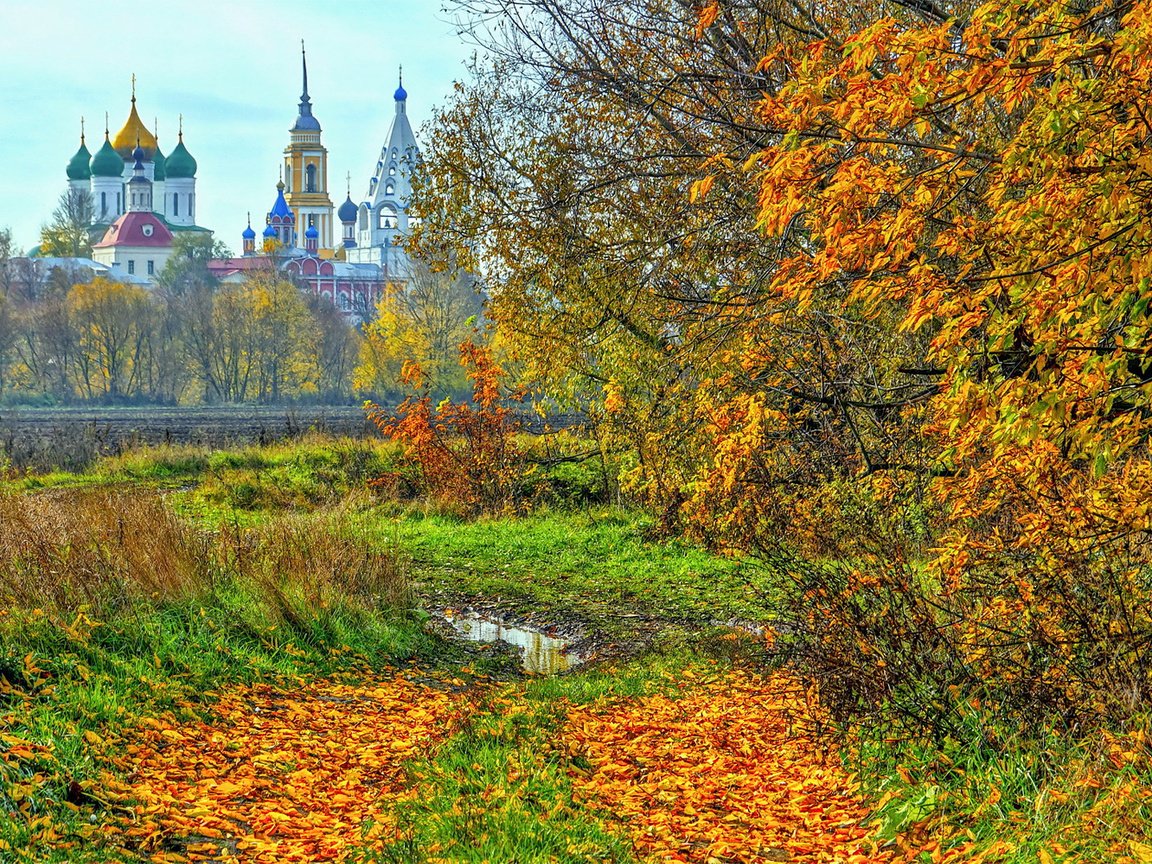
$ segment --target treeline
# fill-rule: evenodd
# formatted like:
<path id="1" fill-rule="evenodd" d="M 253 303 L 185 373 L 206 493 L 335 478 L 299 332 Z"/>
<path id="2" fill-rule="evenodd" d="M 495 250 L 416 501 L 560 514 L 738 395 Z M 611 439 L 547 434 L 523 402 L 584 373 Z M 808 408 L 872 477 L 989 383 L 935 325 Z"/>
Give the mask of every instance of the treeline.
<path id="1" fill-rule="evenodd" d="M 1146 96 L 1152 89 L 1152 9 L 1146 1 L 1087 4 L 891 0 L 809 5 L 760 0 L 565 0 L 455 0 L 460 19 L 486 51 L 435 122 L 417 203 L 423 217 L 419 242 L 429 256 L 447 249 L 485 273 L 500 331 L 554 395 L 593 393 L 632 463 L 624 481 L 661 516 L 665 529 L 761 558 L 792 581 L 780 600 L 794 657 L 820 683 L 825 704 L 840 716 L 898 725 L 904 733 L 980 741 L 972 706 L 1016 729 L 1082 729 L 1104 720 L 1123 722 L 1152 703 L 1152 355 L 1151 123 Z"/>
<path id="2" fill-rule="evenodd" d="M 346 402 L 352 397 L 353 374 L 360 348 L 360 334 L 332 304 L 271 273 L 254 276 L 241 283 L 216 283 L 204 265 L 213 249 L 189 244 L 161 274 L 159 287 L 148 289 L 82 273 L 56 271 L 41 279 L 8 279 L 0 296 L 0 399 L 9 402 L 174 404 L 307 401 Z"/>

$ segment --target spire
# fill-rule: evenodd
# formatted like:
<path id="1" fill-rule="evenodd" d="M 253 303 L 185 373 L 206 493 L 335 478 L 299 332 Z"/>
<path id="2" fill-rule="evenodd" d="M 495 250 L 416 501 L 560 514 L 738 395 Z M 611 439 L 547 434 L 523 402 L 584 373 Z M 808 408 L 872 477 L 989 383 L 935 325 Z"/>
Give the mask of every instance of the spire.
<path id="1" fill-rule="evenodd" d="M 407 98 L 407 93 L 403 86 L 402 71 L 402 65 L 399 66 L 399 85 L 394 94 L 394 98 L 397 103 L 397 113 L 405 113 L 403 104 Z"/>
<path id="2" fill-rule="evenodd" d="M 182 142 L 182 113 L 180 113 L 179 116 L 178 135 L 178 139 L 181 144 Z"/>
<path id="3" fill-rule="evenodd" d="M 301 39 L 302 64 L 303 78 L 303 87 L 301 101 L 304 103 L 310 102 L 308 92 L 307 73 L 306 56 L 304 40 Z"/>
<path id="4" fill-rule="evenodd" d="M 313 115 L 310 97 L 308 91 L 306 55 L 304 41 L 301 39 L 302 69 L 302 93 L 300 98 L 298 116 L 291 131 L 321 132 L 320 125 Z"/>
<path id="5" fill-rule="evenodd" d="M 86 142 L 85 141 L 85 119 L 82 115 L 81 120 L 81 145 L 84 146 Z"/>
<path id="6" fill-rule="evenodd" d="M 109 112 L 105 111 L 105 131 L 106 141 L 109 137 L 110 132 L 109 127 Z"/>
<path id="7" fill-rule="evenodd" d="M 134 104 L 136 101 L 136 77 L 134 73 L 131 76 L 131 102 Z"/>

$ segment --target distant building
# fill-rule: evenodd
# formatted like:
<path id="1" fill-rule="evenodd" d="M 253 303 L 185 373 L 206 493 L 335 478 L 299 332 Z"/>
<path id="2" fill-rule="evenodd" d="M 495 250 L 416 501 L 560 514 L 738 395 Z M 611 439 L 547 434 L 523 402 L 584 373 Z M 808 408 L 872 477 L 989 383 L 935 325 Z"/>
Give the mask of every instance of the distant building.
<path id="1" fill-rule="evenodd" d="M 412 196 L 411 174 L 420 159 L 419 148 L 406 112 L 408 95 L 400 79 L 400 83 L 394 94 L 395 114 L 369 184 L 366 199 L 356 206 L 349 197 L 339 210 L 344 232 L 345 257 L 349 262 L 378 264 L 383 268 L 389 281 L 407 281 L 411 276 L 411 262 L 401 243 L 411 228 L 415 228 L 415 218 L 409 216 L 408 209 Z M 348 218 L 354 215 L 357 220 L 354 226 Z"/>
<path id="2" fill-rule="evenodd" d="M 94 240 L 92 259 L 108 267 L 110 276 L 147 284 L 159 272 L 171 256 L 175 233 L 187 231 L 210 235 L 211 231 L 196 225 L 196 162 L 184 144 L 181 117 L 177 145 L 167 157 L 161 152 L 155 130 L 149 130 L 138 115 L 133 77 L 130 113 L 123 127 L 112 137 L 106 123 L 104 143 L 94 156 L 88 152 L 82 125 L 80 146 L 66 167 L 69 188 L 90 193 L 93 206 L 93 222 L 89 231 Z"/>
<path id="3" fill-rule="evenodd" d="M 302 47 L 302 92 L 273 205 L 265 216 L 265 226 L 259 238 L 250 221 L 242 233 L 243 258 L 212 261 L 211 270 L 225 280 L 243 278 L 243 274 L 259 270 L 278 269 L 319 296 L 330 300 L 350 317 L 370 318 L 389 283 L 403 284 L 411 278 L 412 266 L 400 241 L 415 223 L 408 213 L 411 190 L 411 172 L 419 158 L 419 149 L 406 113 L 407 94 L 401 82 L 394 94 L 396 114 L 370 181 L 366 200 L 357 205 L 351 198 L 349 185 L 345 201 L 334 214 L 328 184 L 328 154 L 322 142 L 321 125 L 313 113 L 308 89 L 306 55 Z M 340 221 L 340 242 L 334 246 L 334 216 Z"/>

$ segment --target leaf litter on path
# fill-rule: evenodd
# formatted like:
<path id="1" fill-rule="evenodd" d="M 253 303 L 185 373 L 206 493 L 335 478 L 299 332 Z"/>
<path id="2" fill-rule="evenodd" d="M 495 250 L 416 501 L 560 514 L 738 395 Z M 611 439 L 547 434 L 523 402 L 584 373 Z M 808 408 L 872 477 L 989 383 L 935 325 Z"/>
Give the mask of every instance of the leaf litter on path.
<path id="1" fill-rule="evenodd" d="M 889 855 L 875 853 L 867 841 L 869 810 L 863 805 L 826 739 L 809 736 L 797 722 L 806 712 L 806 697 L 793 679 L 781 674 L 767 678 L 740 670 L 713 681 L 686 681 L 686 692 L 677 699 L 662 693 L 639 699 L 594 703 L 571 710 L 563 736 L 574 766 L 572 775 L 578 799 L 622 823 L 642 860 L 709 863 L 786 861 L 828 864 L 877 864 L 891 860 Z"/>
<path id="2" fill-rule="evenodd" d="M 263 684 L 222 692 L 209 720 L 180 724 L 150 720 L 124 748 L 118 762 L 130 777 L 135 819 L 103 827 L 107 840 L 161 861 L 311 862 L 344 860 L 353 849 L 386 845 L 405 836 L 390 816 L 392 804 L 420 792 L 406 787 L 405 762 L 423 756 L 450 734 L 471 706 L 465 694 L 399 677 L 360 686 L 318 680 L 291 694 Z M 575 799 L 631 838 L 638 860 L 722 864 L 784 861 L 829 864 L 879 864 L 892 860 L 868 843 L 868 812 L 826 740 L 807 733 L 808 701 L 792 678 L 736 671 L 710 680 L 686 673 L 682 694 L 600 701 L 571 707 L 557 746 L 568 754 Z"/>
<path id="3" fill-rule="evenodd" d="M 305 862 L 341 860 L 347 850 L 394 837 L 385 806 L 404 789 L 404 764 L 450 733 L 464 706 L 464 696 L 396 677 L 360 686 L 318 680 L 290 694 L 263 684 L 220 692 L 210 720 L 179 725 L 151 720 L 125 746 L 118 763 L 130 776 L 129 796 L 137 802 L 133 823 L 106 826 L 107 840 L 142 851 L 156 861 L 240 860 L 247 862 Z"/>

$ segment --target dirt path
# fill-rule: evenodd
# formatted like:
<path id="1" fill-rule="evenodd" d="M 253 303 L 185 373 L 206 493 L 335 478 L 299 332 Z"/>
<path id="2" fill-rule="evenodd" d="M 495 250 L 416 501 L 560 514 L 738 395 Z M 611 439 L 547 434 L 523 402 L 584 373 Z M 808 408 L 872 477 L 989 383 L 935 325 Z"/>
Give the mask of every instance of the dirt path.
<path id="1" fill-rule="evenodd" d="M 128 793 L 136 801 L 134 818 L 105 829 L 106 841 L 156 861 L 314 862 L 342 860 L 351 849 L 376 846 L 402 836 L 389 817 L 389 803 L 414 792 L 405 788 L 405 762 L 428 753 L 457 727 L 475 703 L 450 683 L 442 690 L 399 675 L 364 687 L 319 681 L 290 694 L 261 685 L 222 693 L 209 721 L 182 724 L 154 720 L 124 747 L 119 763 L 132 778 Z M 702 680 L 689 675 L 680 682 L 681 694 L 598 701 L 570 708 L 555 747 L 564 757 L 577 802 L 618 833 L 630 838 L 638 860 L 718 864 L 778 861 L 860 864 L 890 860 L 869 848 L 867 817 L 835 755 L 809 733 L 807 699 L 789 678 L 736 671 Z M 496 702 L 511 714 L 521 710 L 514 684 Z"/>

